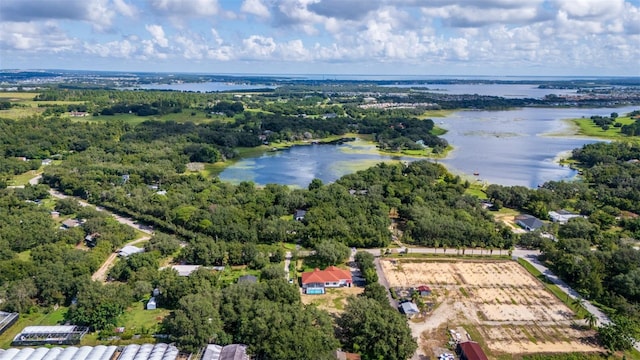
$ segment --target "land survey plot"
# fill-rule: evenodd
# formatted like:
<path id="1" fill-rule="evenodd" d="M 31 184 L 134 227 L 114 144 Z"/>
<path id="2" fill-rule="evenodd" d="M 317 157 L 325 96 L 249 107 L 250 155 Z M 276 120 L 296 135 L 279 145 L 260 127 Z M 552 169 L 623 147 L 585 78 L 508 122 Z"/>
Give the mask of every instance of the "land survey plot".
<path id="1" fill-rule="evenodd" d="M 423 354 L 436 357 L 447 342 L 436 344 L 429 340 L 444 330 L 462 326 L 468 329 L 472 340 L 485 344 L 485 349 L 494 355 L 554 352 L 590 352 L 602 350 L 594 342 L 595 332 L 586 328 L 583 320 L 578 320 L 572 310 L 547 290 L 544 285 L 517 263 L 512 261 L 430 261 L 406 259 L 381 259 L 381 265 L 390 288 L 408 288 L 428 285 L 433 291 L 434 310 L 409 321 L 413 335 L 418 338 Z"/>

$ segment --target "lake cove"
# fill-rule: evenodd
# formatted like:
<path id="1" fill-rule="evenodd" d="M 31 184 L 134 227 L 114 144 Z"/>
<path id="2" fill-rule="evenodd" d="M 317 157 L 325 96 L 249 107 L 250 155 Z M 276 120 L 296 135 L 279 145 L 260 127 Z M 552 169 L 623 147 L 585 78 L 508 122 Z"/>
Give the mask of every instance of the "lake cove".
<path id="1" fill-rule="evenodd" d="M 571 124 L 562 120 L 572 118 L 589 117 L 593 115 L 608 115 L 614 111 L 622 115 L 634 110 L 638 106 L 619 108 L 526 108 L 504 111 L 461 111 L 452 113 L 445 117 L 436 119 L 436 124 L 448 130 L 444 137 L 454 148 L 447 158 L 437 160 L 452 172 L 472 181 L 510 185 L 521 185 L 533 188 L 547 181 L 572 179 L 577 175 L 576 171 L 557 163 L 559 155 L 588 143 L 601 140 L 575 136 Z M 359 140 L 337 145 L 313 145 L 295 146 L 284 150 L 269 152 L 239 160 L 218 173 L 221 180 L 236 183 L 243 181 L 252 181 L 260 185 L 275 183 L 305 188 L 315 177 L 326 183 L 332 182 L 344 175 L 367 168 L 383 161 L 416 161 L 419 157 L 385 155 L 378 152 L 375 143 Z"/>
<path id="2" fill-rule="evenodd" d="M 297 187 L 306 187 L 315 178 L 319 178 L 325 183 L 333 182 L 344 175 L 368 168 L 380 162 L 414 161 L 421 158 L 405 156 L 395 156 L 380 154 L 373 142 L 357 139 L 353 141 L 335 145 L 323 144 L 299 145 L 277 151 L 266 152 L 258 156 L 241 159 L 223 170 L 218 176 L 221 180 L 236 183 L 243 181 L 252 181 L 260 185 L 271 183 L 290 185 Z"/>

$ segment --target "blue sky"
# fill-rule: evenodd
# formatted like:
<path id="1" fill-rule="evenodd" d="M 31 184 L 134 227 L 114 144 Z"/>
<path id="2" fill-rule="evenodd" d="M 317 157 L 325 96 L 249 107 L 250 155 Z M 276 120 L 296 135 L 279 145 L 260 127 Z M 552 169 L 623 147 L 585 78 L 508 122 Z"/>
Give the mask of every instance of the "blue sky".
<path id="1" fill-rule="evenodd" d="M 640 0 L 475 0 L 459 1 L 437 0 L 0 0 L 0 69 L 63 69 L 222 73 L 440 75 L 529 75 L 640 76 Z"/>

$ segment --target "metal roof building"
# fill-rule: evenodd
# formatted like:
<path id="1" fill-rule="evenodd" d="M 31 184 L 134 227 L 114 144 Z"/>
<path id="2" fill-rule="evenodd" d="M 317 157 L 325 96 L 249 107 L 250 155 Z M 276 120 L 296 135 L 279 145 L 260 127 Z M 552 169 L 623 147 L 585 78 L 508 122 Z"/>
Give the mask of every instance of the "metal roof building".
<path id="1" fill-rule="evenodd" d="M 159 343 L 160 344 L 129 345 L 122 347 L 101 345 L 93 347 L 89 346 L 77 347 L 72 346 L 65 348 L 58 347 L 50 348 L 25 348 L 21 349 L 13 348 L 6 350 L 0 349 L 0 360 L 174 360 L 178 357 L 179 351 L 175 346 Z"/>
<path id="2" fill-rule="evenodd" d="M 17 321 L 19 317 L 19 313 L 11 313 L 0 311 L 0 334 L 1 334 L 10 327 Z"/>
<path id="3" fill-rule="evenodd" d="M 18 346 L 57 345 L 75 345 L 79 343 L 81 338 L 88 332 L 88 328 L 77 326 L 70 325 L 72 326 L 26 326 L 19 334 L 15 336 L 11 344 L 13 346 Z"/>
<path id="4" fill-rule="evenodd" d="M 246 352 L 247 346 L 242 344 L 232 344 L 224 346 L 217 345 L 213 344 L 209 344 L 200 360 L 249 360 L 249 356 Z"/>
<path id="5" fill-rule="evenodd" d="M 118 255 L 122 257 L 127 257 L 133 254 L 138 253 L 144 252 L 144 249 L 131 245 L 127 245 L 118 251 Z"/>

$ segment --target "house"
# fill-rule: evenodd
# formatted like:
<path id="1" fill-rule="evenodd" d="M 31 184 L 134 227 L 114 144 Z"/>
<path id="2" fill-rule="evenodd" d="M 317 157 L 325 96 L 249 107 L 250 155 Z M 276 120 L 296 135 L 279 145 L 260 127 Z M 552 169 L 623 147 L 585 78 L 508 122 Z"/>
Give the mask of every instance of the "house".
<path id="1" fill-rule="evenodd" d="M 131 255 L 138 253 L 144 252 L 144 248 L 139 248 L 135 246 L 129 245 L 127 245 L 118 251 L 118 255 L 125 258 Z"/>
<path id="2" fill-rule="evenodd" d="M 420 285 L 422 286 L 417 287 L 417 291 L 420 295 L 421 296 L 427 296 L 431 295 L 431 290 L 428 286 L 424 285 Z"/>
<path id="3" fill-rule="evenodd" d="M 58 211 L 51 211 L 50 214 L 53 219 L 59 218 L 60 214 Z"/>
<path id="4" fill-rule="evenodd" d="M 516 224 L 517 224 L 523 228 L 528 231 L 533 231 L 538 229 L 542 227 L 544 224 L 542 221 L 531 215 L 523 214 L 515 217 L 515 220 Z"/>
<path id="5" fill-rule="evenodd" d="M 307 212 L 306 210 L 297 209 L 299 210 L 295 210 L 294 215 L 294 220 L 299 221 L 305 220 L 304 219 L 305 216 Z"/>
<path id="6" fill-rule="evenodd" d="M 420 312 L 416 304 L 410 301 L 406 301 L 406 302 L 401 303 L 398 309 L 401 313 L 407 315 L 408 317 L 412 317 Z"/>
<path id="7" fill-rule="evenodd" d="M 155 310 L 157 307 L 156 299 L 155 297 L 151 297 L 147 303 L 146 305 L 146 309 L 149 310 Z"/>
<path id="8" fill-rule="evenodd" d="M 81 225 L 81 223 L 79 220 L 75 219 L 66 219 L 68 220 L 64 220 L 62 223 L 61 229 L 69 229 L 77 227 Z"/>
<path id="9" fill-rule="evenodd" d="M 50 165 L 52 164 L 52 160 L 50 159 L 46 159 L 42 160 L 41 164 L 44 166 Z"/>
<path id="10" fill-rule="evenodd" d="M 98 233 L 94 233 L 87 235 L 84 239 L 85 245 L 89 247 L 95 247 L 97 244 L 97 239 L 99 238 L 100 234 Z"/>
<path id="11" fill-rule="evenodd" d="M 302 286 L 306 294 L 325 294 L 325 288 L 351 287 L 353 281 L 351 272 L 348 270 L 341 269 L 334 266 L 331 266 L 324 270 L 315 269 L 314 271 L 302 273 L 301 278 Z"/>
<path id="12" fill-rule="evenodd" d="M 467 342 L 462 342 L 458 344 L 456 350 L 461 360 L 488 360 L 487 356 L 477 342 L 469 341 L 465 341 Z"/>
<path id="13" fill-rule="evenodd" d="M 557 211 L 551 211 L 548 213 L 550 218 L 553 222 L 556 222 L 562 224 L 566 224 L 570 219 L 580 217 L 584 217 L 584 216 L 577 214 L 571 212 L 563 209 Z"/>
<path id="14" fill-rule="evenodd" d="M 258 279 L 256 276 L 250 275 L 246 275 L 239 277 L 237 281 L 239 283 L 256 283 Z"/>

